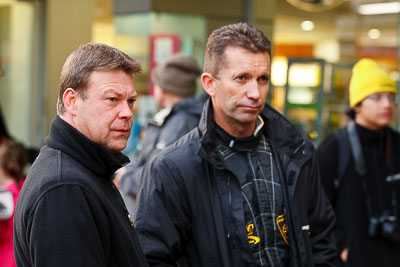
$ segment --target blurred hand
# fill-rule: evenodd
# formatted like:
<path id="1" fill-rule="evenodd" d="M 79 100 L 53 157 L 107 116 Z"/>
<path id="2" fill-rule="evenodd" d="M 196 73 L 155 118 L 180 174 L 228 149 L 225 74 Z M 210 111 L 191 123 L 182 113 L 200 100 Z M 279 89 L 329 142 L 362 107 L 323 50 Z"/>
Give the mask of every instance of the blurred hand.
<path id="1" fill-rule="evenodd" d="M 115 185 L 119 190 L 120 188 L 120 183 L 122 175 L 126 172 L 126 168 L 125 166 L 117 170 L 114 176 L 113 181 Z"/>
<path id="2" fill-rule="evenodd" d="M 340 257 L 343 262 L 347 262 L 348 253 L 348 249 L 346 248 L 340 253 Z"/>

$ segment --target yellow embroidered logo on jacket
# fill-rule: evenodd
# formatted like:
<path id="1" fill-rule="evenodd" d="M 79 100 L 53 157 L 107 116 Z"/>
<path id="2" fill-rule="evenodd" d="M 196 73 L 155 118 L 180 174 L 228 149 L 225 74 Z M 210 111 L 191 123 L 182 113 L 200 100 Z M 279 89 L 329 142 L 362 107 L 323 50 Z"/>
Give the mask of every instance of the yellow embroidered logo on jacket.
<path id="1" fill-rule="evenodd" d="M 285 214 L 281 214 L 283 215 L 279 215 L 276 220 L 276 223 L 284 241 L 287 245 L 289 245 L 288 238 L 288 231 L 287 224 L 285 220 Z"/>
<path id="2" fill-rule="evenodd" d="M 259 243 L 260 240 L 259 237 L 258 237 L 254 235 L 254 224 L 248 224 L 246 227 L 247 231 L 247 235 L 249 243 L 250 244 L 255 244 Z"/>

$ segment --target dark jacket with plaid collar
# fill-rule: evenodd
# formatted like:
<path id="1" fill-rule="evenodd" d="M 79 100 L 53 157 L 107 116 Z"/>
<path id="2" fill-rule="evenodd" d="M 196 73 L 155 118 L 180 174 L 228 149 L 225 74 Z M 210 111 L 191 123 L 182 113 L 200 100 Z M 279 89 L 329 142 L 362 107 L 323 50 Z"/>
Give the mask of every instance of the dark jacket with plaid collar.
<path id="1" fill-rule="evenodd" d="M 255 261 L 249 253 L 248 241 L 245 231 L 229 232 L 223 222 L 224 211 L 230 206 L 224 206 L 217 189 L 216 180 L 226 176 L 228 171 L 216 152 L 215 135 L 216 135 L 210 100 L 205 105 L 199 126 L 183 137 L 158 156 L 145 168 L 139 196 L 135 224 L 141 244 L 151 266 L 176 266 L 177 262 L 182 266 L 251 266 Z M 333 211 L 321 187 L 312 144 L 304 139 L 289 121 L 267 105 L 261 115 L 265 123 L 264 132 L 272 146 L 276 157 L 281 165 L 282 176 L 286 186 L 285 195 L 289 232 L 291 266 L 332 266 L 336 251 L 331 231 L 335 221 Z M 228 187 L 230 191 L 228 195 L 232 198 L 242 198 L 237 183 L 231 183 Z"/>

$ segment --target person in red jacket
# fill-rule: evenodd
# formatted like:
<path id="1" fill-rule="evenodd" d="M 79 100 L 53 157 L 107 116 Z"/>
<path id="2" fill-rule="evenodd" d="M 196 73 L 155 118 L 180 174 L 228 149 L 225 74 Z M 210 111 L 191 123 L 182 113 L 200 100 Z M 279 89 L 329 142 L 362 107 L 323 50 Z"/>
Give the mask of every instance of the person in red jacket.
<path id="1" fill-rule="evenodd" d="M 0 194 L 0 267 L 12 267 L 16 266 L 13 249 L 13 226 L 14 212 L 17 201 L 25 176 L 24 169 L 27 162 L 27 154 L 23 146 L 15 141 L 7 140 L 0 145 L 0 187 L 1 185 Z"/>

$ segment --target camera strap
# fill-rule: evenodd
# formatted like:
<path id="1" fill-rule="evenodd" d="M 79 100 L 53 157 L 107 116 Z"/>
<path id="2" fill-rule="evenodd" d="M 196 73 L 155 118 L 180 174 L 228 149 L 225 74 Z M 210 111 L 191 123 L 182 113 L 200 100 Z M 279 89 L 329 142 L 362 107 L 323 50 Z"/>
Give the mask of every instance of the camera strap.
<path id="1" fill-rule="evenodd" d="M 356 131 L 356 128 L 355 123 L 352 119 L 347 125 L 346 129 L 348 133 L 350 144 L 351 150 L 354 158 L 355 164 L 355 169 L 358 175 L 362 176 L 366 174 L 366 170 L 364 158 L 362 153 L 362 149 L 358 135 Z"/>
<path id="2" fill-rule="evenodd" d="M 362 153 L 362 149 L 358 134 L 357 135 L 355 123 L 352 119 L 347 125 L 346 130 L 348 134 L 350 146 L 355 163 L 355 169 L 357 173 L 361 178 L 362 186 L 364 193 L 368 216 L 371 218 L 373 217 L 373 213 L 371 201 L 370 196 L 364 175 L 366 174 L 366 170 L 364 158 Z"/>

